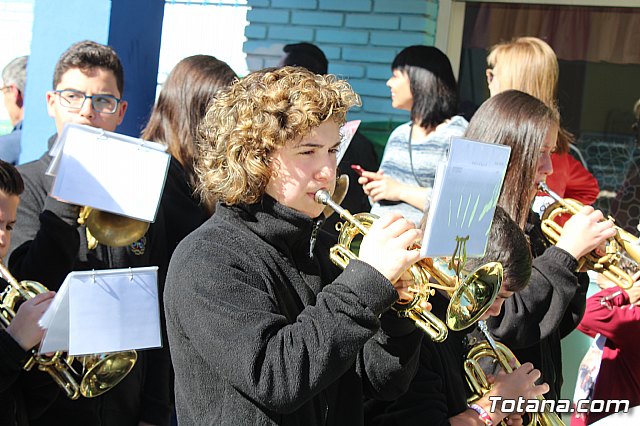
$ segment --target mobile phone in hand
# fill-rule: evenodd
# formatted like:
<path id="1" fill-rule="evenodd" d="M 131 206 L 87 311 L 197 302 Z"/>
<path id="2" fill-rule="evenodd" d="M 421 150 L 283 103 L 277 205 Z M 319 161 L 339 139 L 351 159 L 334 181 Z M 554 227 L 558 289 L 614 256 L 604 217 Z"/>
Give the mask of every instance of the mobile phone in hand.
<path id="1" fill-rule="evenodd" d="M 351 164 L 351 168 L 360 176 L 363 174 L 364 170 L 360 165 L 354 165 L 356 164 L 352 165 Z"/>

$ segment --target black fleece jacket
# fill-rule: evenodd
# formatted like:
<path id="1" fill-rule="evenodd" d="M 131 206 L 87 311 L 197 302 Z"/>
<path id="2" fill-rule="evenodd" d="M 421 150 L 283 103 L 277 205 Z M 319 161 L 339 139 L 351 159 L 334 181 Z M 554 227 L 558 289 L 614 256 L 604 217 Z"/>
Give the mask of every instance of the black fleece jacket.
<path id="1" fill-rule="evenodd" d="M 418 370 L 406 393 L 393 402 L 368 400 L 365 406 L 365 424 L 373 426 L 401 426 L 418 424 L 439 425 L 449 425 L 449 419 L 463 412 L 468 408 L 467 401 L 468 388 L 466 383 L 463 362 L 468 351 L 467 334 L 471 329 L 459 331 L 449 330 L 447 340 L 437 344 L 427 337 L 422 340 Z M 445 318 L 450 299 L 438 292 L 428 299 L 432 305 L 431 312 L 440 318 Z"/>
<path id="2" fill-rule="evenodd" d="M 410 321 L 385 312 L 397 300 L 397 294 L 387 279 L 366 263 L 355 260 L 337 277 L 327 262 L 328 255 L 312 247 L 319 223 L 265 196 L 260 204 L 232 206 L 218 204 L 214 216 L 182 241 L 172 256 L 165 291 L 165 307 L 171 351 L 175 372 L 176 405 L 179 425 L 357 425 L 363 423 L 363 395 L 392 399 L 405 391 L 415 371 L 421 334 Z"/>
<path id="3" fill-rule="evenodd" d="M 527 231 L 531 242 L 533 256 L 532 273 L 529 285 L 524 289 L 505 301 L 500 315 L 489 319 L 487 323 L 492 334 L 511 349 L 521 363 L 530 362 L 542 372 L 542 380 L 550 385 L 550 390 L 544 398 L 559 399 L 563 381 L 561 349 L 560 340 L 576 328 L 584 314 L 589 279 L 586 273 L 576 273 L 578 262 L 574 257 L 562 249 L 552 246 L 547 248 L 548 244 L 541 233 L 537 216 L 532 215 Z"/>
<path id="4" fill-rule="evenodd" d="M 36 418 L 50 405 L 58 394 L 59 389 L 46 373 L 41 372 L 34 368 L 27 373 L 23 368 L 31 353 L 22 349 L 16 341 L 4 330 L 0 328 L 0 414 L 0 425 L 11 425 L 26 426 L 30 425 L 30 418 Z"/>
<path id="5" fill-rule="evenodd" d="M 154 224 L 143 238 L 130 246 L 117 248 L 100 245 L 94 250 L 87 249 L 86 228 L 76 223 L 80 207 L 58 201 L 48 196 L 54 178 L 44 174 L 52 159 L 47 152 L 38 160 L 23 165 L 18 168 L 25 182 L 25 189 L 18 209 L 17 222 L 12 235 L 12 249 L 9 254 L 8 265 L 12 274 L 19 280 L 29 279 L 38 281 L 51 290 L 58 290 L 68 273 L 75 270 L 103 269 L 159 265 L 159 290 L 161 295 L 167 267 L 166 243 L 163 236 L 164 228 L 161 208 Z M 138 360 L 134 368 L 125 379 L 112 389 L 99 397 L 70 400 L 61 392 L 53 405 L 43 415 L 38 424 L 48 425 L 63 421 L 67 424 L 90 425 L 137 425 L 140 420 L 159 425 L 169 424 L 171 411 L 170 390 L 170 365 L 169 352 L 166 343 L 162 349 L 138 351 Z M 49 142 L 49 147 L 56 138 L 52 137 Z"/>

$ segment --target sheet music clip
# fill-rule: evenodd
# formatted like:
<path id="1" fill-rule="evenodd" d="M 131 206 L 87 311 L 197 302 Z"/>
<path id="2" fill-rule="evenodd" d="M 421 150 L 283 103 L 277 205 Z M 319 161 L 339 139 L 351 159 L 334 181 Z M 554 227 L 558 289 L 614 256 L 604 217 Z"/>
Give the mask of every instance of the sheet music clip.
<path id="1" fill-rule="evenodd" d="M 92 269 L 91 274 L 92 281 L 95 285 L 96 281 L 96 278 L 95 269 Z"/>
<path id="2" fill-rule="evenodd" d="M 131 267 L 127 268 L 129 269 L 129 280 L 132 281 L 133 281 L 133 272 Z"/>
<path id="3" fill-rule="evenodd" d="M 96 139 L 101 140 L 107 140 L 108 138 L 107 133 L 106 135 L 105 130 L 100 128 L 99 131 L 100 132 L 96 135 Z"/>
<path id="4" fill-rule="evenodd" d="M 147 147 L 147 143 L 148 141 L 141 139 L 139 139 L 139 144 L 138 142 L 137 150 L 140 150 Z"/>

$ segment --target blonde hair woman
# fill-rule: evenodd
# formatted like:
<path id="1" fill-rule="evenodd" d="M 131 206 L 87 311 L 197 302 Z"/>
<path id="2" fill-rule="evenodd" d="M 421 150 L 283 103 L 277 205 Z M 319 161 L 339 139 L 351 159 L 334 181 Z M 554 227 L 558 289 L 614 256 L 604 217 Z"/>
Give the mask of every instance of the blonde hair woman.
<path id="1" fill-rule="evenodd" d="M 557 92 L 559 69 L 557 58 L 552 48 L 544 41 L 535 37 L 520 37 L 511 41 L 498 44 L 492 47 L 487 58 L 488 67 L 486 72 L 488 85 L 491 97 L 506 90 L 513 89 L 527 93 L 541 100 L 550 108 L 557 110 Z M 569 150 L 574 135 L 560 127 L 556 149 L 552 156 L 553 173 L 547 177 L 547 185 L 562 197 L 575 199 L 585 204 L 593 204 L 599 193 L 599 187 L 596 178 L 577 160 L 570 155 Z"/>

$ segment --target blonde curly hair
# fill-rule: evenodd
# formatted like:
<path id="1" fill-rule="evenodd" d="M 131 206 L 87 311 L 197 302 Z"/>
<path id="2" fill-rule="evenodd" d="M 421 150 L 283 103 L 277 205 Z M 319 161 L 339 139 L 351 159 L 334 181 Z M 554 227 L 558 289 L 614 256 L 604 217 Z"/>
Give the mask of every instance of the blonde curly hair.
<path id="1" fill-rule="evenodd" d="M 231 86 L 218 92 L 199 128 L 199 143 L 200 155 L 195 168 L 199 178 L 198 192 L 203 199 L 215 199 L 230 205 L 259 202 L 272 175 L 271 156 L 280 148 L 307 135 L 314 128 L 329 120 L 343 123 L 350 107 L 360 104 L 360 99 L 347 82 L 332 75 L 316 75 L 301 67 L 284 67 L 277 69 L 265 69 L 251 73 Z"/>

